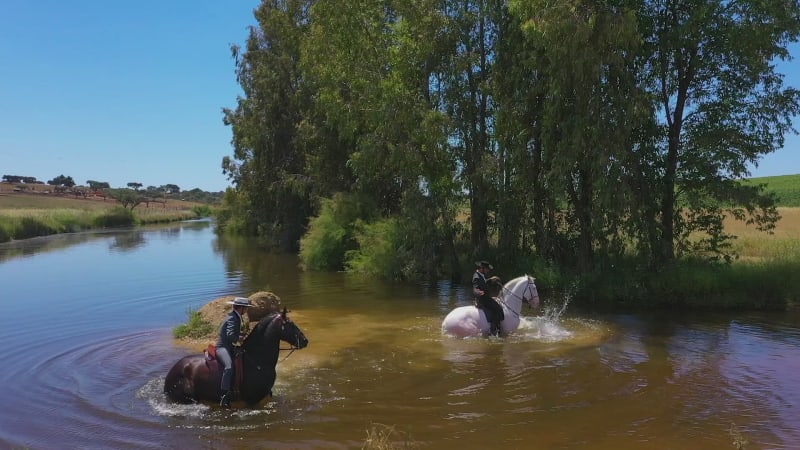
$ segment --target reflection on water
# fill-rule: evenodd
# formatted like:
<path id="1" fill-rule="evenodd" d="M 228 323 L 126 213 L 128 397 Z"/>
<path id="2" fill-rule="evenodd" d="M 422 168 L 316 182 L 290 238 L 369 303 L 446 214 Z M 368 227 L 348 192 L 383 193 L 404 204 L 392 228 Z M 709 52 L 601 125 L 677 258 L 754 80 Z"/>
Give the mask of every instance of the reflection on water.
<path id="1" fill-rule="evenodd" d="M 393 426 L 422 448 L 609 448 L 732 448 L 746 439 L 749 448 L 793 448 L 800 439 L 800 336 L 797 313 L 753 315 L 623 315 L 591 317 L 570 315 L 569 297 L 545 299 L 545 311 L 524 310 L 519 331 L 508 339 L 457 339 L 440 335 L 441 320 L 450 309 L 469 303 L 470 287 L 446 282 L 423 285 L 383 283 L 339 273 L 299 272 L 295 256 L 263 254 L 250 240 L 217 238 L 208 223 L 55 237 L 0 246 L 0 337 L 6 344 L 6 365 L 1 373 L 0 448 L 17 448 L 360 448 L 373 422 Z M 217 297 L 267 289 L 279 295 L 312 343 L 279 363 L 274 397 L 253 408 L 222 410 L 213 404 L 179 405 L 167 402 L 162 393 L 165 371 L 187 351 L 173 344 L 169 330 L 186 319 L 187 312 Z"/>

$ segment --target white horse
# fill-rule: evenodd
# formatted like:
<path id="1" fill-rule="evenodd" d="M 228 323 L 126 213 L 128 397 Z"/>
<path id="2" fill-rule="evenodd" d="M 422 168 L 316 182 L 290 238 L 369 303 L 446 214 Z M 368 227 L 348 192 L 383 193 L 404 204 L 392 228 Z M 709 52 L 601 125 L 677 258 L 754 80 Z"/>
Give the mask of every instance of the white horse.
<path id="1" fill-rule="evenodd" d="M 537 308 L 540 301 L 534 278 L 528 275 L 523 275 L 506 283 L 497 299 L 503 308 L 504 319 L 501 323 L 500 336 L 507 336 L 518 328 L 520 321 L 520 312 L 523 301 L 528 303 L 533 308 Z M 453 309 L 442 321 L 442 333 L 462 338 L 468 337 L 489 336 L 490 325 L 486 318 L 485 311 L 474 306 L 464 306 Z"/>

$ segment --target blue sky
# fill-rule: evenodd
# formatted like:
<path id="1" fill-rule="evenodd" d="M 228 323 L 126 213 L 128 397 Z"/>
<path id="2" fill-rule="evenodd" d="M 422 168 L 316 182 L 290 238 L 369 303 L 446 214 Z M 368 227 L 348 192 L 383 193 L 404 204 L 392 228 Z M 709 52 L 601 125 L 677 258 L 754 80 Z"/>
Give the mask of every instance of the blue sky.
<path id="1" fill-rule="evenodd" d="M 196 188 L 208 191 L 222 191 L 230 184 L 220 169 L 223 156 L 232 155 L 230 129 L 222 123 L 221 107 L 235 107 L 238 89 L 229 45 L 244 43 L 248 27 L 255 23 L 252 13 L 259 0 L 144 0 L 134 1 L 98 0 L 4 0 L 0 15 L 0 168 L 0 175 L 34 176 L 42 182 L 63 174 L 84 185 L 87 180 L 106 181 L 113 187 L 123 187 L 129 182 L 141 182 L 144 186 L 174 184 L 185 190 Z M 753 172 L 753 177 L 800 173 L 800 137 L 788 136 L 784 148 L 766 157 Z M 800 60 L 779 66 L 789 84 L 800 89 Z M 800 56 L 800 44 L 792 47 L 793 56 Z M 795 118 L 795 127 L 800 129 L 800 119 Z"/>

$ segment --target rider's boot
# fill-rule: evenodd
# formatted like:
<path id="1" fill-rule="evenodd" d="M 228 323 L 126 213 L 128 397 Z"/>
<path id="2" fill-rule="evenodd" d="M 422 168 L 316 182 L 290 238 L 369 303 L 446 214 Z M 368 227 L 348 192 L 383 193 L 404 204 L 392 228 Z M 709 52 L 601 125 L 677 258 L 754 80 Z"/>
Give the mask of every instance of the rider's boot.
<path id="1" fill-rule="evenodd" d="M 490 325 L 490 336 L 495 336 L 499 337 L 500 333 L 500 323 L 498 322 L 492 322 Z"/>
<path id="2" fill-rule="evenodd" d="M 229 409 L 231 406 L 231 392 L 229 391 L 224 391 L 220 401 L 220 406 L 224 408 Z"/>

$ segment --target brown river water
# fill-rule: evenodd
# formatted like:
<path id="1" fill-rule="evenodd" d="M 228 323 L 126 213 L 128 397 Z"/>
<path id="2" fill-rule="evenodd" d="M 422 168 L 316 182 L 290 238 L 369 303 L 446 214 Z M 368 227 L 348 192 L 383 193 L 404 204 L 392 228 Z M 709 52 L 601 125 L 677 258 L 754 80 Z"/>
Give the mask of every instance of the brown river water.
<path id="1" fill-rule="evenodd" d="M 5 342 L 0 395 L 0 448 L 64 449 L 355 449 L 363 447 L 370 433 L 387 432 L 396 448 L 469 449 L 800 449 L 800 314 L 793 312 L 769 314 L 707 314 L 595 315 L 573 312 L 568 299 L 539 287 L 545 307 L 541 310 L 523 309 L 521 329 L 508 339 L 456 339 L 440 334 L 441 322 L 447 312 L 470 301 L 469 286 L 445 282 L 430 284 L 393 284 L 335 273 L 300 272 L 295 256 L 266 254 L 247 241 L 218 239 L 207 222 L 190 222 L 157 228 L 49 237 L 0 245 L 0 341 Z M 222 409 L 212 404 L 178 405 L 168 402 L 162 393 L 164 374 L 186 351 L 171 340 L 171 328 L 186 321 L 187 312 L 223 295 L 247 295 L 259 289 L 277 293 L 311 344 L 279 362 L 274 397 L 253 408 Z M 502 261 L 496 261 L 497 271 L 505 280 L 521 274 L 502 274 Z"/>

